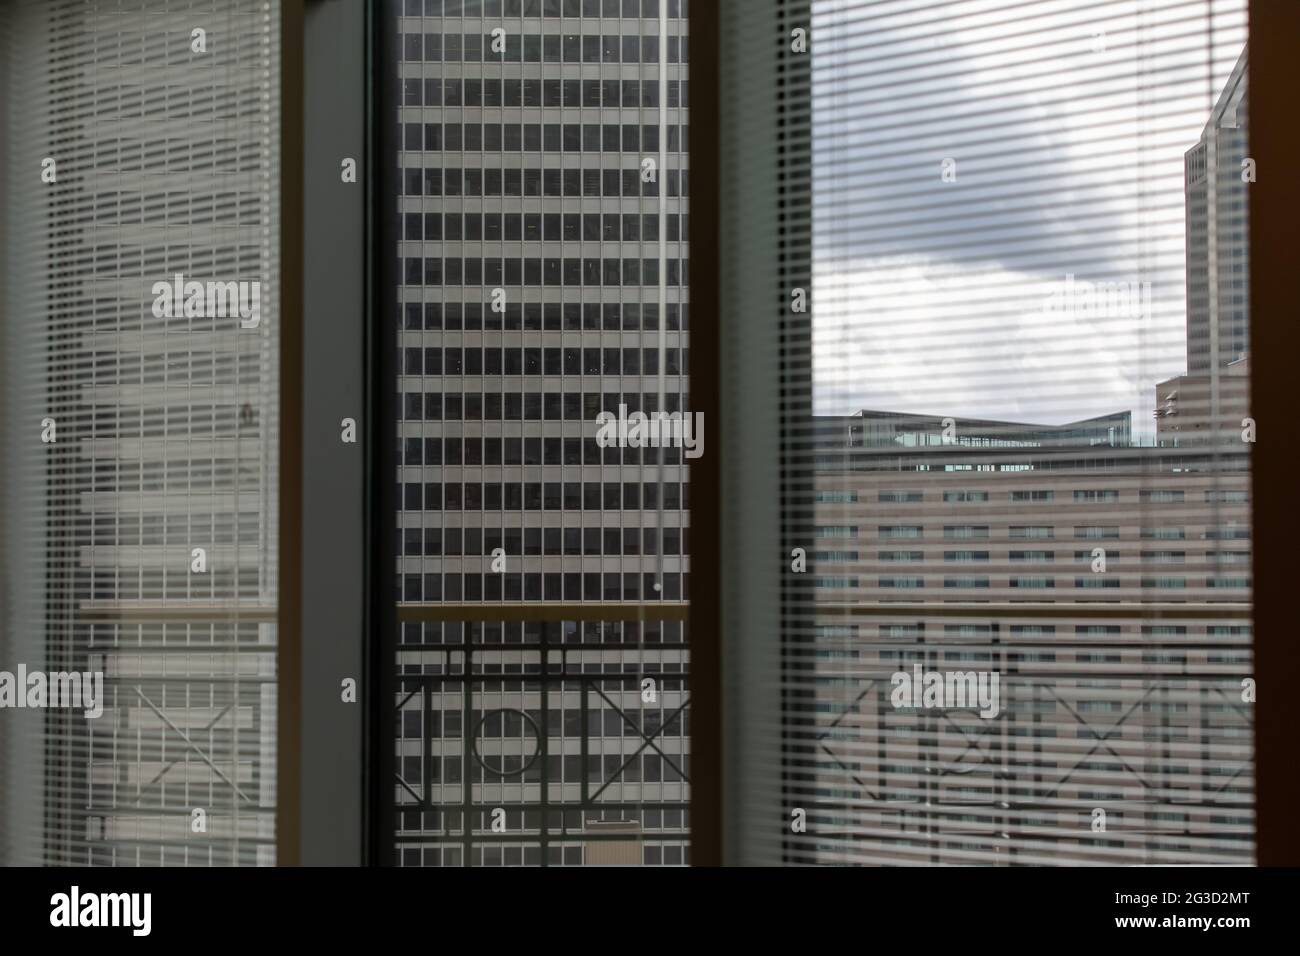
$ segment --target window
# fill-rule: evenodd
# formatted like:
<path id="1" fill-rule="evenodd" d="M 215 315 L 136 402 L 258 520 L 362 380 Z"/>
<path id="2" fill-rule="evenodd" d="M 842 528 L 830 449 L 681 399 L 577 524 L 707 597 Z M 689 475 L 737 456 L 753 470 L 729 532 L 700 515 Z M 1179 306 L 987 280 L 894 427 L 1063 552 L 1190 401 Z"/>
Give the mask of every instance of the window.
<path id="1" fill-rule="evenodd" d="M 813 578 L 813 587 L 821 589 L 849 589 L 858 587 L 858 579 L 853 577 L 836 577 L 838 576 L 826 577 L 819 576 Z"/>
<path id="2" fill-rule="evenodd" d="M 881 491 L 878 495 L 878 500 L 882 503 L 913 503 L 923 501 L 923 493 L 919 491 Z"/>
<path id="3" fill-rule="evenodd" d="M 820 490 L 815 493 L 814 502 L 828 504 L 846 504 L 858 502 L 858 496 L 856 491 L 848 490 Z"/>
<path id="4" fill-rule="evenodd" d="M 1205 501 L 1209 503 L 1232 504 L 1248 504 L 1248 492 L 1243 489 L 1205 489 Z"/>
<path id="5" fill-rule="evenodd" d="M 904 525 L 899 525 L 895 526 L 881 526 L 879 529 L 879 536 L 883 539 L 920 539 L 923 535 L 923 530 L 920 526 Z"/>
<path id="6" fill-rule="evenodd" d="M 1119 498 L 1119 490 L 1111 489 L 1091 489 L 1075 490 L 1073 494 L 1074 502 L 1085 503 L 1117 502 Z"/>
<path id="7" fill-rule="evenodd" d="M 294 865 L 334 851 L 407 867 L 741 864 L 1244 865 L 1269 861 L 1254 836 L 1279 775 L 1255 773 L 1254 745 L 1285 729 L 1276 695 L 1248 693 L 1284 661 L 1269 608 L 1289 566 L 1278 555 L 1285 450 L 1273 413 L 1257 446 L 1251 401 L 1280 394 L 1277 366 L 1296 351 L 1275 303 L 1261 263 L 1285 261 L 1287 243 L 1249 243 L 1292 221 L 1262 193 L 1287 179 L 1268 134 L 1269 75 L 1246 26 L 1288 6 L 1241 0 L 770 0 L 759 14 L 737 0 L 394 0 L 370 5 L 149 1 L 161 20 L 60 0 L 0 4 L 0 381 L 0 658 L 104 672 L 106 721 L 27 716 L 32 735 L 0 733 L 0 863 Z M 707 75 L 690 91 L 688 15 L 700 19 Z M 899 679 L 937 670 L 940 698 L 900 700 Z M 373 815 L 336 848 L 318 830 Z M 279 82 L 303 41 L 307 83 Z M 319 793 L 331 812 L 297 815 L 296 795 Z M 351 44 L 322 41 L 324 22 L 351 24 Z M 723 766 L 730 804 L 708 811 Z M 186 36 L 196 13 L 209 48 Z M 310 675 L 343 683 L 313 693 Z"/>
<path id="8" fill-rule="evenodd" d="M 1182 551 L 1145 550 L 1141 552 L 1141 557 L 1144 563 L 1159 564 L 1181 564 L 1186 562 L 1186 552 Z"/>
<path id="9" fill-rule="evenodd" d="M 439 85 L 419 108 L 422 136 L 406 135 L 392 161 L 410 174 L 395 201 L 404 224 L 395 238 L 402 266 L 392 294 L 405 320 L 396 332 L 404 360 L 394 446 L 423 443 L 422 454 L 396 460 L 399 594 L 389 646 L 395 730 L 387 846 L 379 850 L 403 865 L 686 863 L 689 793 L 688 607 L 691 575 L 690 446 L 629 440 L 628 416 L 663 415 L 691 423 L 685 253 L 658 227 L 661 216 L 679 224 L 690 209 L 684 189 L 660 191 L 634 168 L 643 154 L 655 158 L 658 176 L 681 184 L 687 145 L 660 156 L 660 147 L 690 116 L 682 104 L 662 118 L 654 108 L 688 77 L 680 61 L 660 73 L 657 41 L 665 28 L 681 50 L 687 26 L 680 10 L 662 25 L 657 4 L 544 2 L 436 3 L 389 22 L 405 49 L 437 50 L 450 67 L 432 70 L 412 59 L 378 65 L 395 71 L 401 88 L 437 75 Z M 807 547 L 817 572 L 806 584 L 843 600 L 859 580 L 838 570 L 858 561 L 856 550 Z M 573 644 L 619 655 L 620 665 L 570 658 L 581 679 L 537 667 L 538 655 Z M 516 843 L 493 842 L 490 814 L 463 815 L 460 807 L 490 798 L 525 835 Z M 656 675 L 653 702 L 622 677 L 625 665 Z M 612 443 L 595 438 L 602 412 L 626 424 Z M 827 520 L 828 540 L 857 538 L 856 526 Z M 431 734 L 425 715 L 462 728 L 448 740 Z M 492 52 L 491 24 L 504 17 L 505 53 Z M 659 436 L 682 439 L 688 432 L 666 424 Z M 393 104 L 381 104 L 375 115 L 398 115 Z M 688 433 L 713 441 L 711 428 Z M 463 32 L 482 15 L 481 32 Z"/>
<path id="10" fill-rule="evenodd" d="M 1181 503 L 1186 499 L 1184 490 L 1164 489 L 1140 489 L 1139 495 L 1142 502 L 1151 503 Z"/>
<path id="11" fill-rule="evenodd" d="M 1013 550 L 1008 551 L 1008 559 L 1013 562 L 1038 563 L 1049 563 L 1054 561 L 1055 555 L 1053 551 L 1041 550 Z"/>
<path id="12" fill-rule="evenodd" d="M 748 838 L 734 858 L 763 863 L 894 865 L 963 864 L 1048 859 L 1068 864 L 1147 861 L 1250 864 L 1255 857 L 1248 826 L 1232 834 L 1208 822 L 1222 796 L 1248 805 L 1254 797 L 1250 709 L 1203 710 L 1204 674 L 1220 667 L 1225 685 L 1249 675 L 1247 662 L 1206 667 L 1208 654 L 1248 654 L 1249 637 L 1206 630 L 1250 621 L 1249 565 L 1217 554 L 1250 547 L 1250 417 L 1248 188 L 1241 175 L 1250 150 L 1245 0 L 1181 5 L 1178 31 L 1158 29 L 1145 3 L 1101 13 L 1085 0 L 1007 4 L 946 0 L 924 4 L 849 0 L 811 4 L 807 55 L 731 41 L 714 59 L 734 142 L 721 140 L 716 165 L 754 188 L 721 203 L 718 236 L 741 236 L 699 280 L 719 318 L 720 385 L 732 406 L 758 382 L 780 383 L 768 401 L 726 421 L 739 461 L 727 469 L 717 507 L 731 509 L 752 475 L 762 475 L 773 504 L 722 533 L 719 561 L 733 547 L 772 555 L 726 605 L 746 637 L 723 642 L 723 673 L 781 688 L 789 710 L 778 745 L 744 718 L 761 706 L 753 695 L 733 703 L 728 740 L 743 740 L 746 780 L 779 782 L 779 800 L 808 810 L 808 837 L 759 848 L 766 818 L 726 819 Z M 917 664 L 925 670 L 986 669 L 998 673 L 1003 699 L 998 719 L 893 704 L 879 677 Z M 876 532 L 857 591 L 809 593 L 780 557 L 817 539 L 807 529 L 851 523 Z M 854 646 L 880 670 L 861 669 L 855 696 L 817 645 L 814 627 L 844 619 L 872 621 Z M 779 71 L 770 118 L 743 114 L 742 105 L 775 55 Z M 1133 767 L 1093 746 L 1104 736 L 1145 759 L 1139 775 L 1171 783 L 1134 794 Z M 1242 773 L 1212 798 L 1194 784 L 1227 764 Z M 980 766 L 986 744 L 1033 760 Z M 780 5 L 783 33 L 802 25 L 802 9 Z M 1139 825 L 1163 813 L 1181 815 L 1178 829 Z M 1103 837 L 1086 830 L 1098 806 L 1111 822 Z M 1142 632 L 1164 623 L 1188 629 L 1183 639 Z M 816 496 L 813 489 L 854 490 L 857 502 Z M 1042 841 L 1067 818 L 1079 836 Z M 977 754 L 950 723 L 981 739 Z M 744 604 L 766 594 L 763 615 Z M 780 664 L 764 671 L 752 651 Z"/>
<path id="13" fill-rule="evenodd" d="M 281 242 L 293 243 L 294 225 L 283 212 L 285 150 L 279 3 L 232 5 L 206 20 L 188 4 L 161 2 L 135 14 L 86 6 L 0 5 L 4 74 L 0 79 L 0 172 L 6 232 L 26 248 L 0 243 L 0 373 L 14 402 L 36 410 L 36 444 L 1 424 L 5 454 L 0 644 L 6 687 L 0 760 L 22 772 L 5 771 L 0 796 L 0 861 L 59 866 L 244 866 L 276 864 L 278 720 L 282 515 L 300 491 L 280 470 L 282 443 L 294 443 L 291 408 L 279 402 L 282 352 L 293 344 L 299 316 L 282 302 L 280 287 L 303 278 L 280 256 Z M 11 712 L 15 661 L 74 698 L 20 722 Z M 51 180 L 20 175 L 7 146 L 41 142 Z M 176 50 L 190 50 L 190 20 L 209 26 L 202 68 L 177 67 Z M 188 824 L 200 804 L 207 812 L 202 833 Z M 403 52 L 417 59 L 423 50 L 417 35 Z"/>
<path id="14" fill-rule="evenodd" d="M 815 536 L 819 538 L 849 538 L 856 537 L 858 533 L 857 527 L 847 526 L 831 525 L 829 526 L 818 526 L 815 530 Z"/>

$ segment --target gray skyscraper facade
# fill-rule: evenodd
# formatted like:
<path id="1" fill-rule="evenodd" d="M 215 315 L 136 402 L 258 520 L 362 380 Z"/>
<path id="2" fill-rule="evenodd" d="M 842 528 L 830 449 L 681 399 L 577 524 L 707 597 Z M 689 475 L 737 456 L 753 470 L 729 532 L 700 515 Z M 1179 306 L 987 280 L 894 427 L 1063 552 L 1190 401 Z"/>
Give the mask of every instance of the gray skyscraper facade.
<path id="1" fill-rule="evenodd" d="M 1247 53 L 1243 51 L 1212 111 L 1199 143 L 1185 154 L 1187 312 L 1187 375 L 1204 375 L 1244 358 L 1249 348 L 1249 285 L 1247 188 L 1254 175 L 1247 149 L 1247 108 L 1246 75 Z"/>
<path id="2" fill-rule="evenodd" d="M 98 5 L 62 0 L 6 8 L 7 130 L 5 227 L 20 252 L 1 280 L 7 413 L 17 424 L 5 470 L 5 595 L 0 598 L 0 670 L 101 675 L 101 714 L 87 718 L 79 708 L 5 710 L 0 736 L 0 790 L 5 790 L 0 863 L 65 865 L 263 865 L 276 863 L 280 300 L 280 8 L 267 0 L 189 3 L 143 0 Z M 213 295 L 158 294 L 178 282 L 243 289 L 250 315 L 215 307 Z"/>
<path id="3" fill-rule="evenodd" d="M 403 866 L 686 862 L 688 784 L 685 604 L 688 596 L 687 464 L 680 449 L 601 447 L 596 438 L 600 412 L 687 410 L 687 48 L 685 12 L 676 1 L 405 2 L 400 15 L 399 378 L 399 605 L 396 859 Z"/>

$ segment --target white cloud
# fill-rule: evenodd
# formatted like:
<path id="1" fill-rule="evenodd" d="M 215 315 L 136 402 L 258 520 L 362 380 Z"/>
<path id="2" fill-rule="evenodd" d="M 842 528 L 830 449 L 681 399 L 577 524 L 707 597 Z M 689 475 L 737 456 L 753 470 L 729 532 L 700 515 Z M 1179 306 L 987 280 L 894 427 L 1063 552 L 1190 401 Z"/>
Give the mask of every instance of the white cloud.
<path id="1" fill-rule="evenodd" d="M 1135 430 L 1149 429 L 1154 382 L 1183 372 L 1185 315 L 1183 154 L 1198 141 L 1214 98 L 1241 50 L 1245 28 L 1243 0 L 1215 2 L 1213 31 L 1207 30 L 1205 4 L 1052 0 L 1025 5 L 963 0 L 940 5 L 884 0 L 872 4 L 814 3 L 814 250 L 815 404 L 819 413 L 846 413 L 862 408 L 1058 423 L 1130 408 Z M 1087 281 L 1151 283 L 1152 314 L 1141 319 L 1048 315 L 1043 299 L 1068 273 Z M 940 160 L 957 159 L 957 183 L 941 182 Z M 1207 76 L 1207 35 L 1215 73 Z"/>

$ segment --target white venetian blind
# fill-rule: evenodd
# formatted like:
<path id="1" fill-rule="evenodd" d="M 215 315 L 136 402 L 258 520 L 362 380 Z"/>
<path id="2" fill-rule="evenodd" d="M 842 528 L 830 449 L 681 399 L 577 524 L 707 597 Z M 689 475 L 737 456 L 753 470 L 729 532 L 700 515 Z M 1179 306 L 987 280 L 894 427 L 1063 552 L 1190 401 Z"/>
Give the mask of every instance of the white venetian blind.
<path id="1" fill-rule="evenodd" d="M 811 282 L 800 284 L 784 250 L 778 314 L 751 325 L 754 337 L 810 323 L 811 351 L 784 332 L 779 377 L 786 389 L 805 368 L 811 414 L 798 417 L 798 390 L 783 392 L 781 452 L 753 465 L 782 473 L 781 628 L 774 646 L 749 630 L 736 644 L 731 673 L 749 672 L 738 694 L 780 701 L 780 728 L 752 729 L 773 711 L 734 709 L 747 805 L 734 852 L 761 862 L 878 864 L 1249 863 L 1252 859 L 1250 442 L 1246 195 L 1253 173 L 1248 144 L 1245 4 L 1239 0 L 878 0 L 815 0 L 801 24 L 774 17 L 750 55 L 790 63 L 793 27 L 807 27 L 810 92 L 795 73 L 780 74 L 778 106 L 802 99 L 811 107 Z M 724 71 L 722 111 L 742 130 L 758 108 L 737 92 L 729 103 Z M 723 259 L 749 254 L 753 239 L 724 231 Z M 776 656 L 764 666 L 743 658 L 747 645 Z M 731 284 L 771 283 L 770 274 L 753 272 Z"/>
<path id="2" fill-rule="evenodd" d="M 2 326 L 4 465 L 0 670 L 103 674 L 103 714 L 93 720 L 70 708 L 0 709 L 0 859 L 14 863 L 122 865 L 225 865 L 274 863 L 277 567 L 279 11 L 276 2 L 61 1 L 3 6 L 4 281 Z M 152 288 L 179 275 L 206 286 L 190 312 L 167 316 Z M 217 312 L 206 283 L 239 283 L 249 315 Z M 41 179 L 46 157 L 55 161 L 53 182 Z"/>

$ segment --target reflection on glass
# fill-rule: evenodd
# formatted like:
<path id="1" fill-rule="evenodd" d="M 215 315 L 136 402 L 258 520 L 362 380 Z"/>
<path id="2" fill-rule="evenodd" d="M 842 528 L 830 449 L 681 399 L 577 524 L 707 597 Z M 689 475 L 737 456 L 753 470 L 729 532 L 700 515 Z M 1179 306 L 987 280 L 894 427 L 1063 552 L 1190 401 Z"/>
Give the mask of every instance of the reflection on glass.
<path id="1" fill-rule="evenodd" d="M 812 638 L 814 771 L 795 788 L 813 838 L 788 842 L 790 858 L 807 863 L 1248 863 L 1253 859 L 1250 525 L 1246 191 L 1252 174 L 1247 153 L 1244 4 L 1239 0 L 1159 6 L 1137 0 L 1097 10 L 1092 3 L 814 3 L 815 529 L 808 557 L 817 610 Z"/>

